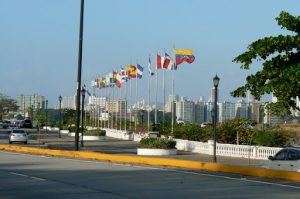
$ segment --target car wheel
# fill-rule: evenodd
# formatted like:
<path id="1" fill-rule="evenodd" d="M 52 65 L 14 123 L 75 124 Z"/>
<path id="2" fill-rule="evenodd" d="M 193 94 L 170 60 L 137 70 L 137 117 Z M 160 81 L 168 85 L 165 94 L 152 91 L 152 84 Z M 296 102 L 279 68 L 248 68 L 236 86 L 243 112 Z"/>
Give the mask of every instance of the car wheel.
<path id="1" fill-rule="evenodd" d="M 27 144 L 27 141 L 25 141 L 24 144 Z"/>
<path id="2" fill-rule="evenodd" d="M 10 142 L 9 140 L 9 144 L 12 144 L 11 140 Z"/>

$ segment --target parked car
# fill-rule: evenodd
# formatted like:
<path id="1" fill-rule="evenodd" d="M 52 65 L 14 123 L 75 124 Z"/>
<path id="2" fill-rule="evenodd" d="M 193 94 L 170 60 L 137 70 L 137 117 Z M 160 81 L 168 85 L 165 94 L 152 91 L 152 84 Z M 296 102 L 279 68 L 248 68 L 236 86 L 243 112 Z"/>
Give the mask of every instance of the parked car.
<path id="1" fill-rule="evenodd" d="M 16 124 L 11 124 L 6 128 L 10 131 L 14 129 L 18 129 L 20 127 Z"/>
<path id="2" fill-rule="evenodd" d="M 30 119 L 25 119 L 22 126 L 24 128 L 32 128 L 32 123 Z"/>
<path id="3" fill-rule="evenodd" d="M 29 143 L 28 142 L 28 136 L 26 132 L 27 131 L 25 131 L 21 129 L 13 129 L 10 134 L 9 139 L 9 144 L 11 144 L 13 142 L 23 142 L 25 144 Z"/>
<path id="4" fill-rule="evenodd" d="M 8 127 L 11 123 L 9 120 L 4 120 L 2 126 L 4 129 L 7 129 Z"/>
<path id="5" fill-rule="evenodd" d="M 283 149 L 282 149 L 274 156 L 270 156 L 269 155 L 268 160 L 264 160 L 261 162 L 261 166 L 264 168 L 270 169 L 279 170 L 291 171 L 300 172 L 300 147 L 288 147 Z"/>

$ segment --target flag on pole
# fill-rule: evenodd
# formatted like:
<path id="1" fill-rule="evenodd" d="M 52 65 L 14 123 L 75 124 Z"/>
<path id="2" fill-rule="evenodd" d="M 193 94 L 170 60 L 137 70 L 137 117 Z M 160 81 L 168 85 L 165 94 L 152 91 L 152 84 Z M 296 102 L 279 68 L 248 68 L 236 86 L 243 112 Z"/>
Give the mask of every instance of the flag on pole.
<path id="1" fill-rule="evenodd" d="M 195 59 L 194 55 L 193 50 L 185 49 L 174 49 L 175 59 L 176 59 L 175 61 L 176 65 L 178 65 L 184 62 L 193 63 Z"/>
<path id="2" fill-rule="evenodd" d="M 164 57 L 163 57 L 158 54 L 157 53 L 156 60 L 156 65 L 157 69 L 162 69 L 164 61 Z"/>
<path id="3" fill-rule="evenodd" d="M 122 82 L 122 75 L 119 73 L 117 73 L 116 78 L 116 84 L 118 88 L 121 88 Z"/>
<path id="4" fill-rule="evenodd" d="M 171 70 L 172 68 L 173 62 L 170 56 L 166 53 L 165 54 L 163 65 L 163 68 L 166 69 Z"/>
<path id="5" fill-rule="evenodd" d="M 117 79 L 117 72 L 114 71 L 112 72 L 113 76 L 113 82 L 116 83 Z"/>
<path id="6" fill-rule="evenodd" d="M 151 60 L 149 56 L 148 65 L 148 72 L 149 76 L 155 75 L 154 74 L 151 69 Z"/>
<path id="7" fill-rule="evenodd" d="M 127 74 L 129 79 L 130 78 L 136 78 L 137 74 L 137 71 L 136 66 L 131 65 L 127 65 L 126 68 Z"/>
<path id="8" fill-rule="evenodd" d="M 122 82 L 127 82 L 128 75 L 126 69 L 122 68 L 121 67 L 121 72 L 120 73 L 122 80 Z"/>
<path id="9" fill-rule="evenodd" d="M 141 65 L 137 64 L 137 77 L 141 79 L 143 74 L 143 69 L 144 69 Z"/>

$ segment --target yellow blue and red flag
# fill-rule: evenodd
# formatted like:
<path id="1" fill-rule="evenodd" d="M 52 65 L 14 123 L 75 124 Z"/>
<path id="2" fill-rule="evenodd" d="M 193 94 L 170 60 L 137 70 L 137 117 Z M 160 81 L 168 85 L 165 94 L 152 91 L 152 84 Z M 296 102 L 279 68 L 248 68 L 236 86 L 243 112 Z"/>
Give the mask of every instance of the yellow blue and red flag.
<path id="1" fill-rule="evenodd" d="M 184 62 L 193 63 L 195 59 L 194 55 L 193 50 L 185 49 L 174 49 L 174 52 L 176 61 L 176 65 L 178 65 Z"/>

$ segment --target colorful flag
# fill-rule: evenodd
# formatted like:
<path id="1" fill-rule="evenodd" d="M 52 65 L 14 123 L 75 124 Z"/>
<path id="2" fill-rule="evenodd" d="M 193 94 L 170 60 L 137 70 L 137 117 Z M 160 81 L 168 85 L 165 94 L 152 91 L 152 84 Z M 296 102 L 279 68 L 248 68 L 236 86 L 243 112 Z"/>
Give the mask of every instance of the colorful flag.
<path id="1" fill-rule="evenodd" d="M 148 65 L 148 72 L 149 76 L 155 75 L 154 74 L 151 69 L 151 61 L 149 56 Z"/>
<path id="2" fill-rule="evenodd" d="M 174 49 L 174 52 L 176 60 L 175 62 L 177 66 L 178 65 L 184 62 L 193 63 L 195 59 L 193 51 L 188 49 Z"/>
<path id="3" fill-rule="evenodd" d="M 121 88 L 122 82 L 122 75 L 119 73 L 117 73 L 116 80 L 116 84 L 118 88 Z"/>
<path id="4" fill-rule="evenodd" d="M 122 80 L 122 82 L 127 82 L 128 76 L 126 69 L 122 68 L 121 67 L 121 72 L 120 73 Z"/>
<path id="5" fill-rule="evenodd" d="M 136 66 L 131 65 L 127 65 L 126 68 L 128 77 L 131 78 L 136 78 L 137 74 L 137 71 Z"/>
<path id="6" fill-rule="evenodd" d="M 156 60 L 156 65 L 157 69 L 162 69 L 164 61 L 164 57 L 162 57 L 158 54 L 157 53 Z"/>
<path id="7" fill-rule="evenodd" d="M 137 77 L 141 79 L 143 74 L 143 69 L 144 69 L 141 65 L 137 64 Z"/>
<path id="8" fill-rule="evenodd" d="M 166 69 L 171 70 L 172 68 L 173 62 L 170 56 L 166 53 L 165 54 L 163 65 L 163 68 Z"/>
<path id="9" fill-rule="evenodd" d="M 113 76 L 113 82 L 116 83 L 117 79 L 117 72 L 114 71 L 112 72 Z"/>

